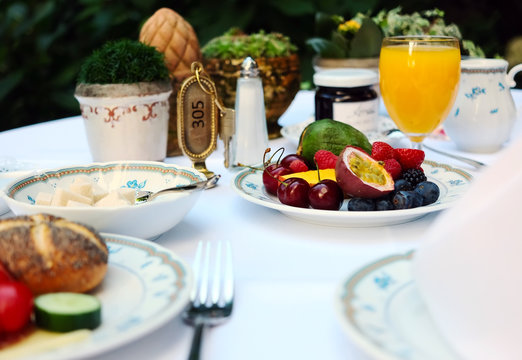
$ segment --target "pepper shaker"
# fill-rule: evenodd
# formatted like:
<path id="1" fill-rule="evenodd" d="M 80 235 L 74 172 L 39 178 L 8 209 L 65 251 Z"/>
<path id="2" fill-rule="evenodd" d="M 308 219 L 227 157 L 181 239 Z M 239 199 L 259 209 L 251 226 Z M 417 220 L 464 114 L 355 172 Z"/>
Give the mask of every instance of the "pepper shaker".
<path id="1" fill-rule="evenodd" d="M 252 57 L 246 57 L 241 66 L 240 76 L 237 82 L 235 108 L 235 128 L 236 130 L 232 145 L 233 153 L 233 162 L 234 166 L 243 165 L 251 166 L 259 164 L 262 162 L 264 152 L 268 145 L 268 136 L 265 109 L 263 88 L 257 64 Z"/>

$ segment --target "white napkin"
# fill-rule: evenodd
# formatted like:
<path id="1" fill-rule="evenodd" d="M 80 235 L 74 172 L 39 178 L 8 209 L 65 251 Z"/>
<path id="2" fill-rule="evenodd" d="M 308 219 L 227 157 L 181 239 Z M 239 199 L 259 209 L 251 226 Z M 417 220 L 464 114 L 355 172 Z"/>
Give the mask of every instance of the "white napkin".
<path id="1" fill-rule="evenodd" d="M 522 162 L 522 138 L 502 152 L 497 161 L 476 178 L 470 189 L 452 208 L 441 214 L 422 240 L 413 260 L 413 272 L 417 285 L 430 313 L 442 334 L 462 358 L 476 360 L 509 359 L 522 359 Z"/>

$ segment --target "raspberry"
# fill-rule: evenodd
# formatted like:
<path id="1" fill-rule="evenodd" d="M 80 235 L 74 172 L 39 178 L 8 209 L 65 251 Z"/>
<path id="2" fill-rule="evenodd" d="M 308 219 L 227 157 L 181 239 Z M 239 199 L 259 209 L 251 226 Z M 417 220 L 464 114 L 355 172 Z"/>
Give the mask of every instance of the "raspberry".
<path id="1" fill-rule="evenodd" d="M 401 165 L 403 170 L 419 168 L 423 162 L 425 157 L 425 153 L 421 150 L 415 149 L 400 148 L 394 150 L 394 157 Z"/>
<path id="2" fill-rule="evenodd" d="M 422 169 L 408 169 L 403 172 L 402 177 L 405 180 L 412 184 L 413 187 L 422 182 L 427 180 L 427 178 Z"/>
<path id="3" fill-rule="evenodd" d="M 402 172 L 402 168 L 398 161 L 394 159 L 387 159 L 385 160 L 384 161 L 384 167 L 385 169 L 392 177 L 395 180 L 401 177 Z"/>
<path id="4" fill-rule="evenodd" d="M 388 144 L 384 142 L 377 141 L 372 144 L 372 151 L 371 155 L 375 160 L 379 161 L 383 161 L 389 159 L 393 159 L 394 157 L 394 148 Z"/>
<path id="5" fill-rule="evenodd" d="M 331 169 L 335 168 L 338 157 L 338 156 L 329 151 L 325 150 L 319 150 L 314 154 L 314 159 L 316 164 L 319 169 Z"/>
<path id="6" fill-rule="evenodd" d="M 309 169 L 307 165 L 301 160 L 295 160 L 290 163 L 289 168 L 293 173 L 302 172 L 308 171 Z"/>

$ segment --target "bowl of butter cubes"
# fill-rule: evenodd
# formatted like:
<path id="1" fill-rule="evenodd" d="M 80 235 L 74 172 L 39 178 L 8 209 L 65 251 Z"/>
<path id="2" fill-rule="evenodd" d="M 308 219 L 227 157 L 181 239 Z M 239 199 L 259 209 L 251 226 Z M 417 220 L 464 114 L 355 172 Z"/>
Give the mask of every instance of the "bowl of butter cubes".
<path id="1" fill-rule="evenodd" d="M 202 191 L 180 191 L 159 196 L 148 202 L 136 202 L 136 196 L 139 191 L 150 191 L 155 192 L 163 189 L 190 184 L 206 180 L 205 175 L 195 169 L 166 163 L 149 161 L 120 161 L 65 167 L 35 172 L 15 179 L 6 185 L 0 194 L 15 215 L 27 215 L 41 213 L 50 214 L 88 225 L 100 232 L 114 233 L 146 239 L 153 239 L 177 225 L 197 202 Z"/>

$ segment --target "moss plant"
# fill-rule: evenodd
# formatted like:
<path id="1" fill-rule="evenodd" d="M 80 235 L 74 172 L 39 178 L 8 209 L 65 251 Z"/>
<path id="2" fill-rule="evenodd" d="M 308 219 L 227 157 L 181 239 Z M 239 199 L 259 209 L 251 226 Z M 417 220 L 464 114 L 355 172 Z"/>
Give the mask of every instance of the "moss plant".
<path id="1" fill-rule="evenodd" d="M 209 41 L 202 49 L 203 56 L 207 58 L 217 58 L 221 59 L 234 58 L 242 58 L 247 56 L 251 56 L 255 58 L 262 57 L 278 57 L 289 56 L 297 51 L 297 47 L 291 43 L 289 38 L 279 33 L 266 33 L 261 30 L 260 32 L 247 35 L 237 28 L 232 28 L 224 34 Z"/>
<path id="2" fill-rule="evenodd" d="M 108 42 L 99 49 L 94 51 L 85 61 L 82 66 L 78 78 L 78 83 L 93 84 L 126 84 L 140 82 L 149 82 L 169 79 L 169 73 L 164 61 L 164 55 L 152 47 L 137 41 L 125 39 L 116 41 Z"/>

